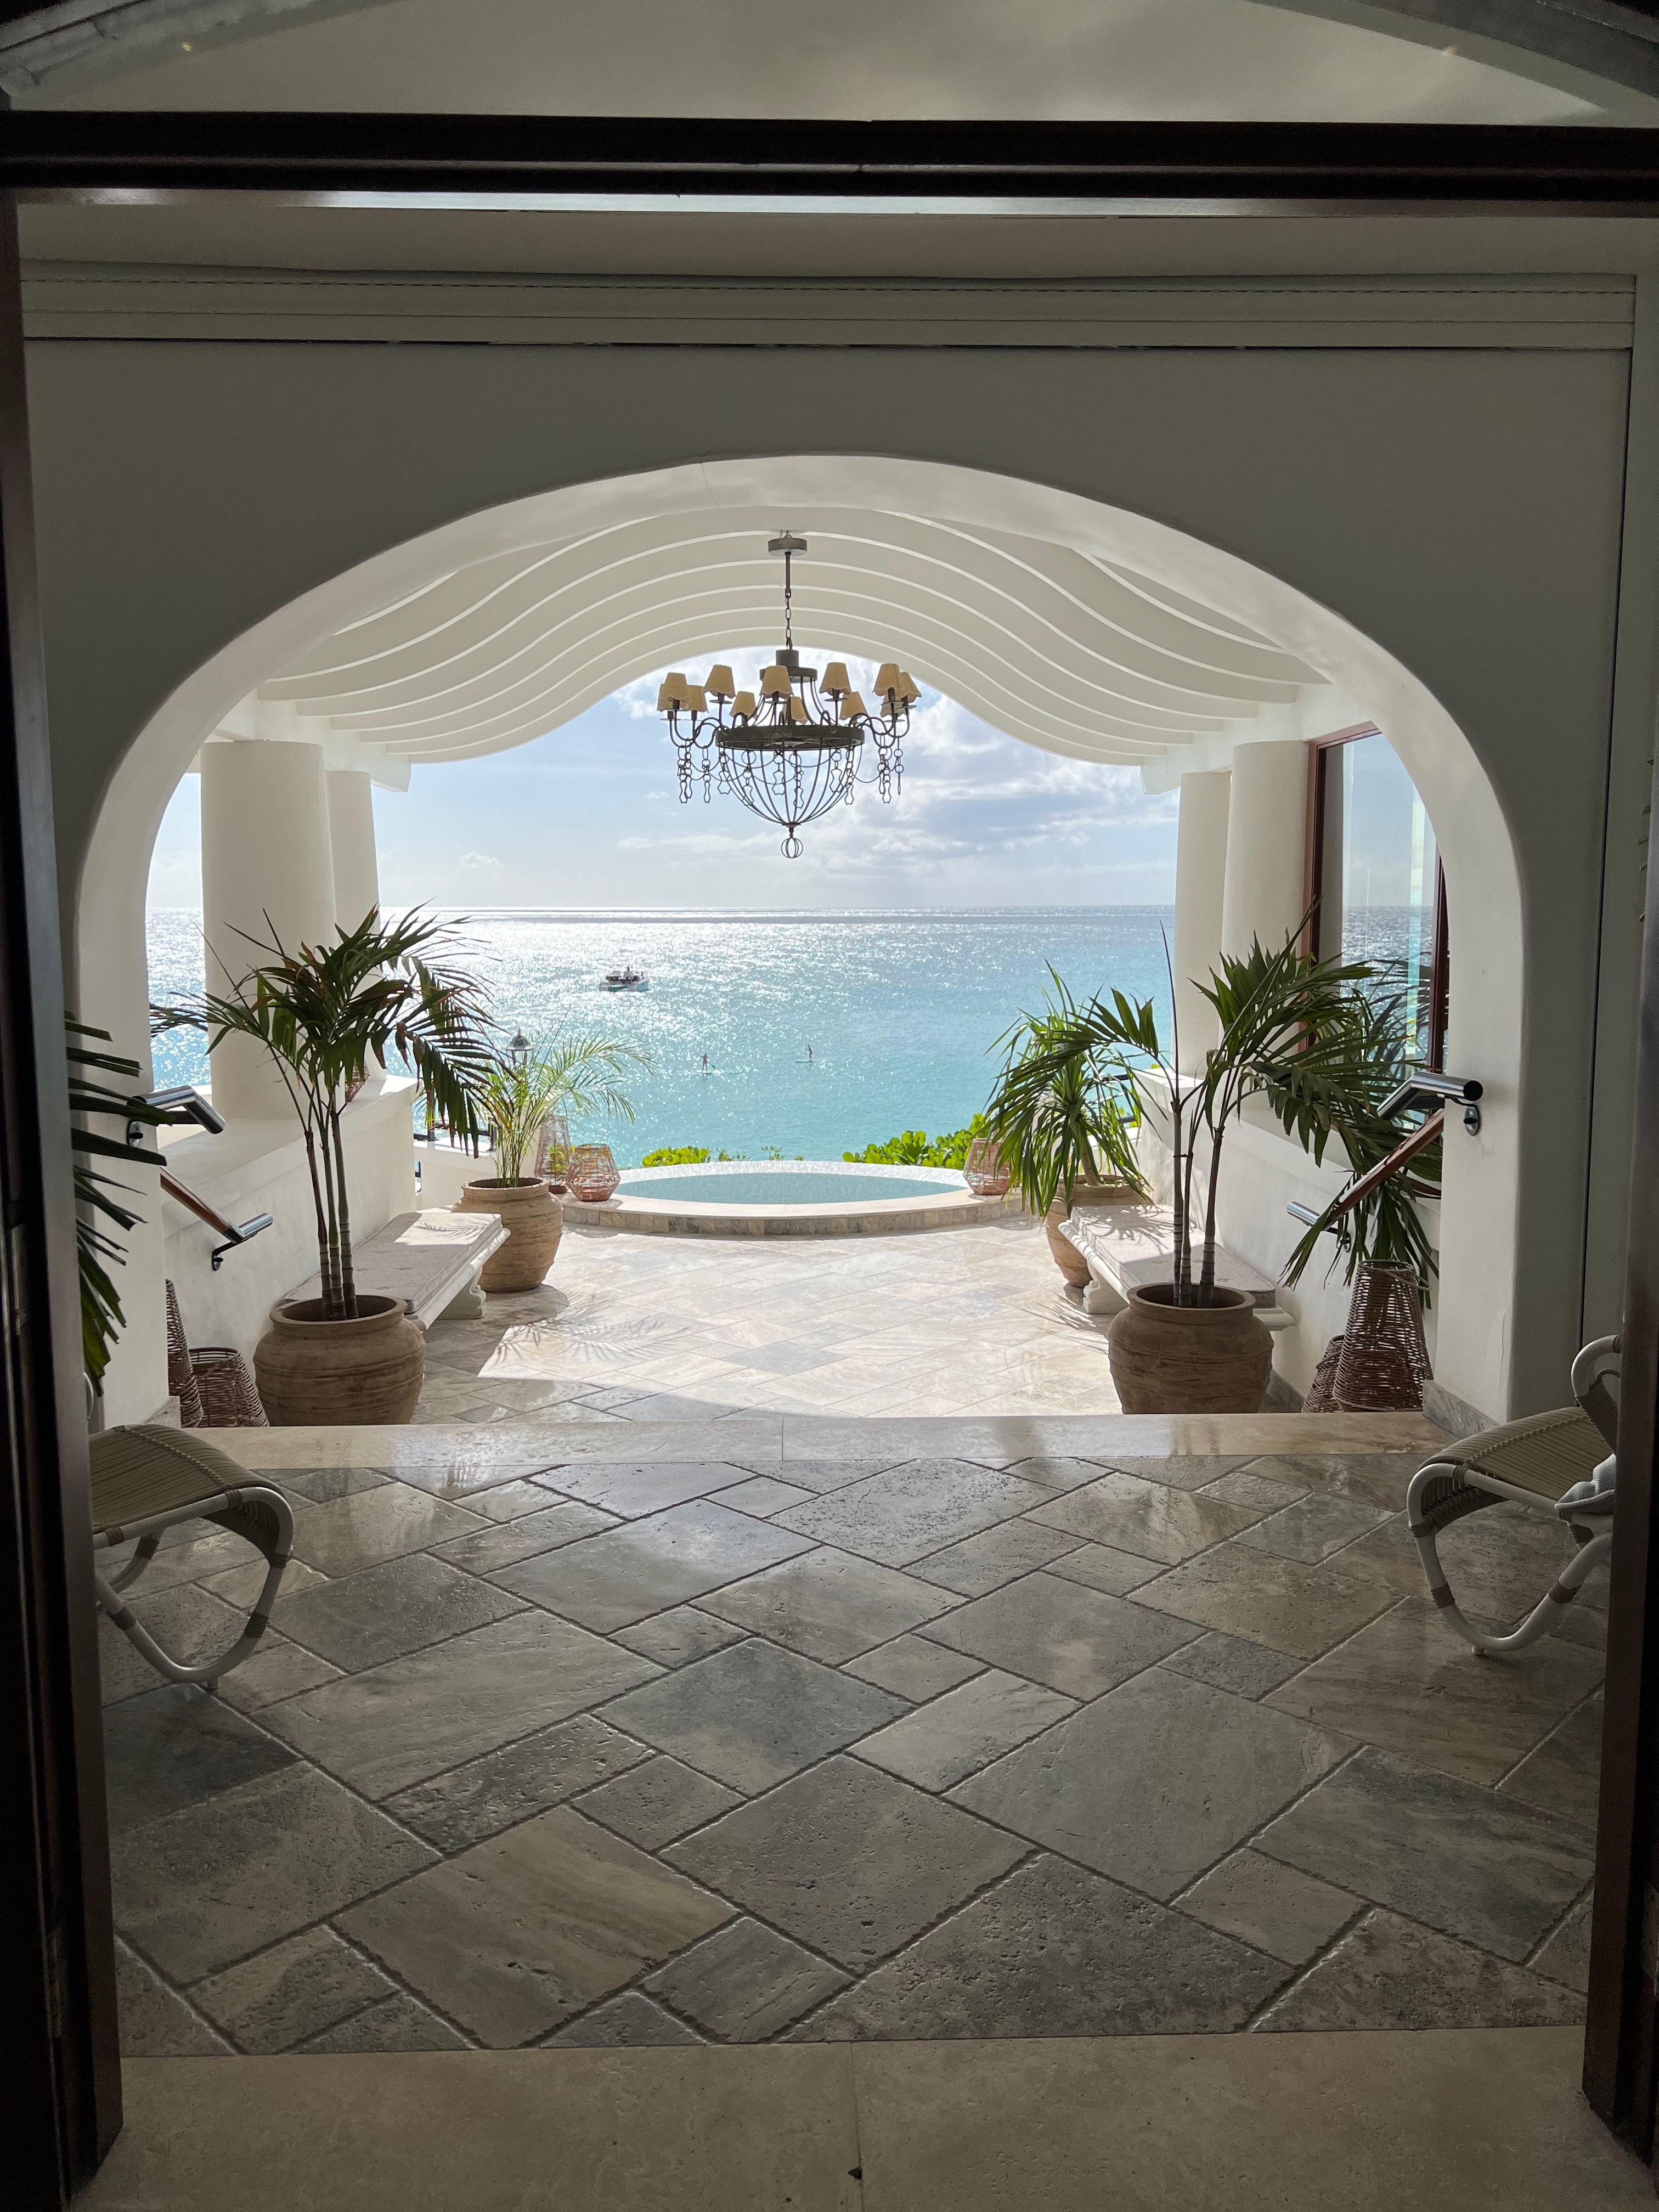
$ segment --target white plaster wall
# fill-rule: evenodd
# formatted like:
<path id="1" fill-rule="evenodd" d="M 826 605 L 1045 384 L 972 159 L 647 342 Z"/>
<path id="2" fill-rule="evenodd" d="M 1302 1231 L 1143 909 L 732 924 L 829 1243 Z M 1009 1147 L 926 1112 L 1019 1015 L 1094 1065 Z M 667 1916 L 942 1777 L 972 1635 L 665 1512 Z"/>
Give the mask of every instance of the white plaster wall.
<path id="1" fill-rule="evenodd" d="M 267 1326 L 270 1307 L 317 1272 L 318 1253 L 310 1182 L 297 1124 L 246 1121 L 231 1125 L 222 1137 L 194 1133 L 177 1137 L 165 1146 L 170 1170 L 233 1224 L 266 1211 L 275 1217 L 274 1225 L 227 1256 L 216 1273 L 210 1260 L 216 1233 L 172 1200 L 164 1200 L 166 1274 L 174 1284 L 188 1339 L 193 1346 L 228 1345 L 249 1358 Z M 416 1086 L 404 1079 L 386 1079 L 372 1082 L 346 1111 L 343 1127 L 354 1237 L 360 1243 L 396 1214 L 415 1206 L 410 1102 Z M 106 1384 L 110 1422 L 142 1417 L 128 1405 L 125 1376 L 120 1389 Z"/>
<path id="2" fill-rule="evenodd" d="M 662 501 L 841 500 L 1052 538 L 1140 571 L 1273 635 L 1384 726 L 1426 801 L 1446 860 L 1454 954 L 1451 1054 L 1488 1086 L 1482 1136 L 1448 1158 L 1441 1357 L 1448 1385 L 1474 1402 L 1514 1411 L 1558 1399 L 1581 1312 L 1585 1177 L 1628 361 L 1614 352 L 1036 351 L 145 345 L 98 343 L 31 349 L 42 559 L 65 896 L 79 912 L 86 1010 L 132 1039 L 143 1000 L 142 898 L 153 827 L 200 737 L 262 678 L 325 635 L 463 562 Z"/>

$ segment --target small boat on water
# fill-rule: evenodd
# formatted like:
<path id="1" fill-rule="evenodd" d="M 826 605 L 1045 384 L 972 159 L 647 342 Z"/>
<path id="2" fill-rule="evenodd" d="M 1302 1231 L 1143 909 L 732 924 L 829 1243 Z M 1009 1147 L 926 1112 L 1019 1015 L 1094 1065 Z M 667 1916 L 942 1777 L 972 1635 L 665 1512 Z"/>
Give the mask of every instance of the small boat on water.
<path id="1" fill-rule="evenodd" d="M 647 979 L 643 972 L 636 969 L 630 963 L 621 969 L 607 972 L 602 979 L 602 988 L 610 991 L 636 990 L 646 987 Z"/>

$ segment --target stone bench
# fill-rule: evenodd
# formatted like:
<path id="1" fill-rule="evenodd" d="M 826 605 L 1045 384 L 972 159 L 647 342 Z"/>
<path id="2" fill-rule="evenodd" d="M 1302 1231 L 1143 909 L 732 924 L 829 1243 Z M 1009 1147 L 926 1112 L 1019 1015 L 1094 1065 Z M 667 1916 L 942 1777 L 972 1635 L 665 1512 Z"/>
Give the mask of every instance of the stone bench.
<path id="1" fill-rule="evenodd" d="M 1121 1310 L 1133 1289 L 1170 1279 L 1175 1246 L 1175 1226 L 1172 1209 L 1149 1204 L 1128 1203 L 1103 1208 L 1075 1208 L 1060 1230 L 1088 1265 L 1091 1279 L 1083 1298 L 1086 1311 L 1098 1315 Z M 1217 1246 L 1216 1281 L 1219 1286 L 1243 1291 L 1252 1299 L 1264 1324 L 1272 1329 L 1290 1327 L 1294 1317 L 1278 1304 L 1279 1285 L 1220 1244 Z"/>
<path id="2" fill-rule="evenodd" d="M 465 1310 L 483 1312 L 483 1294 L 476 1286 L 485 1261 L 507 1241 L 507 1231 L 498 1215 L 431 1209 L 397 1215 L 381 1229 L 353 1247 L 356 1287 L 359 1293 L 392 1296 L 408 1300 L 414 1318 L 426 1328 L 470 1292 L 477 1303 Z M 320 1278 L 314 1273 L 289 1297 L 299 1299 L 319 1297 L 321 1293 Z"/>

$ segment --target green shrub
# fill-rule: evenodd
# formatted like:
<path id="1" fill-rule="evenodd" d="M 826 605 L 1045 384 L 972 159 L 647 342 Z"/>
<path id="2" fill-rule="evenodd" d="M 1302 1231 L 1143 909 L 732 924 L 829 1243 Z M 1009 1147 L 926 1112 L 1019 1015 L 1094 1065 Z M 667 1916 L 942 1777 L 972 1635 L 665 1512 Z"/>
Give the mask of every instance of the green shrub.
<path id="1" fill-rule="evenodd" d="M 846 1162 L 867 1164 L 921 1165 L 960 1170 L 964 1166 L 971 1140 L 986 1132 L 984 1115 L 975 1114 L 968 1127 L 930 1139 L 923 1130 L 910 1130 L 884 1143 L 868 1145 L 862 1152 L 847 1152 L 842 1155 Z"/>
<path id="2" fill-rule="evenodd" d="M 644 1155 L 640 1166 L 646 1168 L 701 1164 L 708 1161 L 711 1156 L 708 1148 L 688 1146 L 660 1148 Z"/>

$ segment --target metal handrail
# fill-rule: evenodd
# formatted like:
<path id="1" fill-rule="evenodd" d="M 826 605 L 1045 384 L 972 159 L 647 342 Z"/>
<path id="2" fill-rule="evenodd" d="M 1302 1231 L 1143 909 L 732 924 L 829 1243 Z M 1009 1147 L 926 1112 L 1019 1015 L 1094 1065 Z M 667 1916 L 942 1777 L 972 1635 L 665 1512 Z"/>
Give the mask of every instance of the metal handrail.
<path id="1" fill-rule="evenodd" d="M 1358 1178 L 1334 1205 L 1322 1214 L 1293 1201 L 1287 1203 L 1286 1212 L 1310 1227 L 1322 1226 L 1328 1229 L 1428 1146 L 1443 1132 L 1446 1110 L 1443 1105 L 1434 1111 L 1382 1160 Z"/>
<path id="2" fill-rule="evenodd" d="M 274 1217 L 268 1212 L 252 1218 L 239 1225 L 232 1224 L 164 1167 L 161 1170 L 161 1184 L 163 1193 L 181 1205 L 227 1241 L 213 1249 L 210 1258 L 215 1273 L 220 1269 L 226 1254 L 247 1242 L 274 1223 Z"/>

